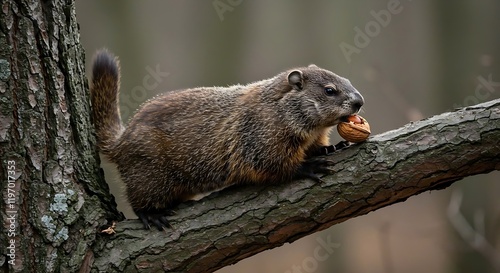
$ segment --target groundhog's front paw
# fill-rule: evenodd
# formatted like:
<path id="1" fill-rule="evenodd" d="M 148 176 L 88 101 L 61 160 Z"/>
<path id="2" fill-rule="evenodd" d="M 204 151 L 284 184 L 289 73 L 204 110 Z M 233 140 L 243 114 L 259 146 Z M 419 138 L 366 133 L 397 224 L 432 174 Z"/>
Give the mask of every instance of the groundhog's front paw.
<path id="1" fill-rule="evenodd" d="M 351 143 L 347 141 L 340 141 L 338 144 L 334 145 L 325 146 L 321 146 L 318 150 L 312 154 L 315 156 L 329 155 L 337 151 L 345 148 L 351 145 Z"/>
<path id="2" fill-rule="evenodd" d="M 335 151 L 337 151 L 343 149 L 352 145 L 352 143 L 347 141 L 340 141 L 338 144 L 334 145 L 335 149 Z"/>
<path id="3" fill-rule="evenodd" d="M 317 182 L 324 182 L 318 174 L 329 174 L 333 171 L 327 167 L 333 164 L 333 162 L 323 158 L 318 158 L 314 157 L 306 160 L 301 166 L 295 175 L 296 179 L 304 178 L 308 178 L 312 179 Z"/>
<path id="4" fill-rule="evenodd" d="M 158 210 L 155 209 L 151 210 L 139 210 L 135 211 L 135 212 L 143 224 L 145 229 L 150 229 L 152 224 L 157 227 L 160 231 L 164 230 L 167 228 L 171 228 L 171 226 L 166 216 L 169 216 L 174 214 L 175 213 L 171 210 Z"/>

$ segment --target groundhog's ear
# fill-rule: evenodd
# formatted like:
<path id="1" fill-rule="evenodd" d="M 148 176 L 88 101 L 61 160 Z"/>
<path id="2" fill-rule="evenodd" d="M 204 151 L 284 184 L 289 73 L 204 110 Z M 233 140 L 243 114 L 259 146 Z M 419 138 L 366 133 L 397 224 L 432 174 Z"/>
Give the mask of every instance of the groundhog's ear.
<path id="1" fill-rule="evenodd" d="M 319 69 L 319 67 L 314 64 L 311 64 L 307 67 L 310 68 Z"/>
<path id="2" fill-rule="evenodd" d="M 297 90 L 302 90 L 303 86 L 303 82 L 304 80 L 302 71 L 298 70 L 294 70 L 288 74 L 288 83 L 292 86 Z"/>

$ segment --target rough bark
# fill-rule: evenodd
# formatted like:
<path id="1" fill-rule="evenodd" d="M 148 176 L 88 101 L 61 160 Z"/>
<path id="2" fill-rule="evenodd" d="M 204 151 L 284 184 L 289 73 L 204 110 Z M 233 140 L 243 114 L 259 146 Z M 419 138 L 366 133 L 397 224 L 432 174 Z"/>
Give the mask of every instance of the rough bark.
<path id="1" fill-rule="evenodd" d="M 1 246 L 0 267 L 4 272 L 77 272 L 85 261 L 90 261 L 92 257 L 91 247 L 95 241 L 97 227 L 106 222 L 106 218 L 120 217 L 100 171 L 91 122 L 87 83 L 84 70 L 84 56 L 80 42 L 73 1 L 20 1 L 1 0 L 0 5 L 0 128 L 1 166 L 0 170 L 2 197 L 0 204 L 3 226 L 0 235 Z"/>
<path id="2" fill-rule="evenodd" d="M 275 247 L 329 227 L 337 223 L 404 200 L 413 195 L 426 191 L 444 188 L 464 177 L 500 169 L 500 99 L 412 123 L 393 131 L 374 136 L 364 143 L 350 147 L 327 157 L 332 163 L 333 174 L 323 177 L 324 183 L 318 184 L 308 180 L 295 181 L 287 184 L 259 187 L 251 186 L 228 189 L 196 202 L 183 205 L 171 219 L 174 229 L 165 232 L 153 231 L 145 232 L 138 220 L 129 220 L 118 223 L 115 235 L 110 236 L 96 250 L 93 271 L 122 272 L 153 272 L 157 271 L 210 272 L 267 249 Z"/>

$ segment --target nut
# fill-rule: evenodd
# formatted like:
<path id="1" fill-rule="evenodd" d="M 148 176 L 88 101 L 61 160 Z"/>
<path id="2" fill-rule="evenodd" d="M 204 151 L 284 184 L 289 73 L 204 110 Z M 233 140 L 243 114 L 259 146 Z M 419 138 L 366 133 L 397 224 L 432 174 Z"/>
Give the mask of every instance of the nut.
<path id="1" fill-rule="evenodd" d="M 352 115 L 347 118 L 347 122 L 342 122 L 337 125 L 337 130 L 340 136 L 346 140 L 350 142 L 356 143 L 365 141 L 369 136 L 371 132 L 370 127 L 367 121 L 362 117 L 358 115 Z"/>

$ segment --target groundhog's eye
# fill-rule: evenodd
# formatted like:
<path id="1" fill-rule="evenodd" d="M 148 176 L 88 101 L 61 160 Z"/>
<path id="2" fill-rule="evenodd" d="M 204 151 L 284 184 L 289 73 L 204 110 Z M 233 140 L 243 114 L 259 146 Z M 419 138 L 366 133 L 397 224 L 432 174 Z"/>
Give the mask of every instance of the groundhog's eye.
<path id="1" fill-rule="evenodd" d="M 334 87 L 328 86 L 324 88 L 324 90 L 326 94 L 326 95 L 330 96 L 334 95 L 338 93 L 336 89 Z"/>

